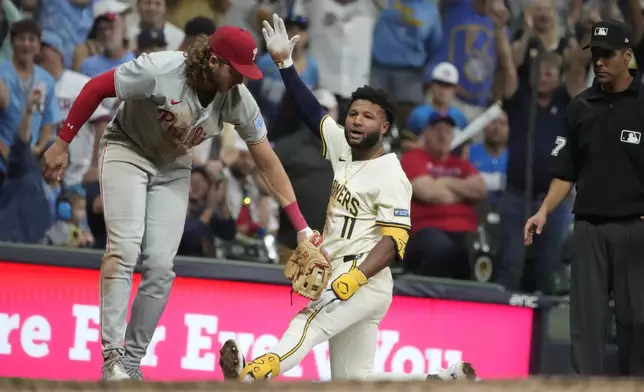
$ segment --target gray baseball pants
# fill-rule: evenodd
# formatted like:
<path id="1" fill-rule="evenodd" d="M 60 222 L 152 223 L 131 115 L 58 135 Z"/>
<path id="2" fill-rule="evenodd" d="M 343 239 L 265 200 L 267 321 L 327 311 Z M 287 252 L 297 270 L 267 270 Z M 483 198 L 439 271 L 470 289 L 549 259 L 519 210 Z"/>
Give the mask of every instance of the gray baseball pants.
<path id="1" fill-rule="evenodd" d="M 183 232 L 187 210 L 190 181 L 190 168 L 182 162 L 158 167 L 125 145 L 111 141 L 101 140 L 101 154 L 99 158 L 100 182 L 107 236 L 106 252 L 101 265 L 100 286 L 100 328 L 104 359 L 120 356 L 126 368 L 137 368 L 145 354 L 166 304 L 174 278 L 173 263 Z M 142 280 L 132 306 L 129 323 L 126 330 L 126 319 L 132 284 L 133 271 L 140 257 Z"/>

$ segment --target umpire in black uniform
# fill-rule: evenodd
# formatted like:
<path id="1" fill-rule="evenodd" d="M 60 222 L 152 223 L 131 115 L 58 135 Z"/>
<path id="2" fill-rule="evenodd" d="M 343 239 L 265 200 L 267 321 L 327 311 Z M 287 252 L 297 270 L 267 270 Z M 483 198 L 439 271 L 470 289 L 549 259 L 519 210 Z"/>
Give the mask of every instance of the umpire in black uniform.
<path id="1" fill-rule="evenodd" d="M 571 272 L 570 319 L 573 365 L 578 373 L 585 375 L 602 374 L 606 340 L 611 319 L 609 300 L 614 298 L 620 371 L 623 375 L 644 376 L 644 143 L 641 139 L 644 132 L 644 91 L 640 86 L 641 74 L 629 70 L 628 66 L 633 54 L 626 26 L 616 21 L 605 21 L 593 25 L 590 45 L 586 49 L 591 49 L 595 78 L 593 85 L 574 98 L 567 108 L 568 131 L 556 139 L 552 153 L 554 173 L 548 193 L 539 211 L 527 221 L 524 232 L 526 245 L 531 244 L 534 234 L 539 234 L 546 222 L 547 215 L 557 207 L 576 184 L 577 193 L 574 208 L 575 218 Z"/>

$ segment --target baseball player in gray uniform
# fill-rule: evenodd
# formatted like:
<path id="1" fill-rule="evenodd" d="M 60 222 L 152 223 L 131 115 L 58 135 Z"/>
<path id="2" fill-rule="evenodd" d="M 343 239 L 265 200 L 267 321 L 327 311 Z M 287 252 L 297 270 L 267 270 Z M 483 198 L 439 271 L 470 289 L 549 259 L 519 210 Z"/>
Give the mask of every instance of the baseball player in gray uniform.
<path id="1" fill-rule="evenodd" d="M 223 122 L 232 123 L 247 145 L 260 173 L 298 232 L 298 241 L 303 241 L 313 234 L 299 211 L 290 182 L 266 137 L 266 128 L 258 106 L 243 83 L 243 78 L 260 79 L 264 75 L 255 64 L 257 47 L 250 33 L 237 27 L 223 26 L 209 37 L 203 36 L 185 52 L 168 51 L 142 55 L 138 58 L 90 80 L 81 91 L 55 141 L 44 156 L 44 176 L 60 179 L 67 165 L 69 145 L 76 133 L 90 117 L 103 99 L 117 97 L 121 102 L 116 115 L 102 136 L 99 168 L 101 193 L 108 239 L 100 277 L 100 326 L 104 361 L 102 375 L 104 380 L 142 379 L 140 365 L 166 304 L 174 277 L 173 263 L 183 231 L 188 201 L 191 164 L 190 149 L 221 131 Z M 142 281 L 132 306 L 130 319 L 126 329 L 127 308 L 131 292 L 133 270 L 140 257 Z"/>

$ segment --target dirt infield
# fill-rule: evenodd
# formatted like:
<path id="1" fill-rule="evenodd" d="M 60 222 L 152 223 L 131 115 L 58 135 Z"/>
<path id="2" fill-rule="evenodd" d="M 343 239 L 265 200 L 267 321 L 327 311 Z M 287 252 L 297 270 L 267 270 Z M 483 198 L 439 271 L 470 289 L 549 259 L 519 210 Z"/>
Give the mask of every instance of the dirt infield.
<path id="1" fill-rule="evenodd" d="M 551 378 L 532 378 L 527 380 L 489 381 L 474 383 L 431 381 L 433 382 L 344 382 L 313 383 L 309 382 L 269 382 L 249 383 L 227 382 L 178 383 L 152 383 L 132 382 L 110 383 L 89 383 L 40 381 L 24 379 L 0 379 L 0 392 L 28 391 L 53 392 L 75 391 L 80 392 L 101 391 L 106 390 L 127 392 L 162 391 L 178 390 L 182 391 L 208 391 L 245 392 L 268 391 L 311 392 L 323 391 L 328 392 L 365 392 L 369 391 L 388 392 L 452 392 L 456 391 L 467 392 L 570 392 L 619 392 L 644 391 L 644 382 L 628 379 Z"/>

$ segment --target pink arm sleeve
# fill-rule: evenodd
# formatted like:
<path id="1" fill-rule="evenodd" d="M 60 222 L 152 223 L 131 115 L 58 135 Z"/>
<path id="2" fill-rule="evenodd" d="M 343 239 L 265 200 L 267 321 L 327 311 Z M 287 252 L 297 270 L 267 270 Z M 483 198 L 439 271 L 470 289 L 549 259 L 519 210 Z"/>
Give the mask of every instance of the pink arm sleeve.
<path id="1" fill-rule="evenodd" d="M 284 211 L 293 227 L 298 233 L 303 230 L 305 230 L 308 226 L 305 219 L 302 214 L 296 201 L 295 201 L 284 207 Z"/>
<path id="2" fill-rule="evenodd" d="M 115 78 L 115 74 L 116 70 L 114 69 L 99 75 L 91 79 L 83 88 L 73 104 L 63 126 L 59 132 L 58 137 L 69 144 L 80 129 L 89 119 L 104 99 L 116 97 Z"/>

